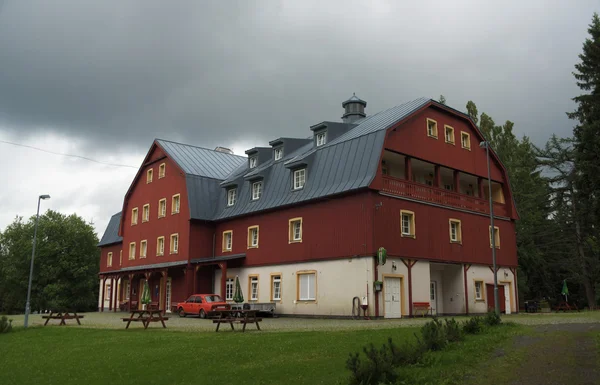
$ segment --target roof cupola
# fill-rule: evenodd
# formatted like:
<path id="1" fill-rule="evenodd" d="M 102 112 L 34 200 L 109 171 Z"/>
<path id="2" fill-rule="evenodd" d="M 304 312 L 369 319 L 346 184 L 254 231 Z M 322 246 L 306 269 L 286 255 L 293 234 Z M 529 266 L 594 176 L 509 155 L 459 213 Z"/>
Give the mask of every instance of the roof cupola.
<path id="1" fill-rule="evenodd" d="M 342 103 L 342 107 L 346 110 L 342 117 L 343 123 L 351 123 L 366 116 L 364 110 L 367 104 L 367 102 L 359 98 L 353 93 L 352 97 Z"/>

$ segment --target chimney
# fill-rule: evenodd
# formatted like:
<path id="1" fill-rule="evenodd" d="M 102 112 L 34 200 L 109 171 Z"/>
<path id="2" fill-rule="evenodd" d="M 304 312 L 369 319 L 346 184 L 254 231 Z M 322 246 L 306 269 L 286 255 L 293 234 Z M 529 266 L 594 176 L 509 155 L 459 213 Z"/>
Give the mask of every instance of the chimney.
<path id="1" fill-rule="evenodd" d="M 367 104 L 367 102 L 358 98 L 354 92 L 352 97 L 342 103 L 342 107 L 346 110 L 341 120 L 345 123 L 352 123 L 357 120 L 366 117 L 364 110 Z"/>

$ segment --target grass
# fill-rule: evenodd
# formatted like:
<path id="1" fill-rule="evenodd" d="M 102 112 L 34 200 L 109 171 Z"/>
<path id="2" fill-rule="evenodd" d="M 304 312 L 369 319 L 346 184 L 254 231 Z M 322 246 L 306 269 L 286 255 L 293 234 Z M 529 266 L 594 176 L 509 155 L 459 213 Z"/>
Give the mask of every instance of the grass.
<path id="1" fill-rule="evenodd" d="M 235 383 L 240 384 L 328 384 L 345 383 L 349 373 L 345 368 L 345 362 L 350 352 L 357 352 L 370 342 L 380 347 L 390 336 L 397 343 L 414 338 L 415 327 L 369 330 L 282 332 L 217 333 L 170 331 L 155 329 L 112 330 L 71 327 L 35 327 L 0 336 L 0 343 L 3 353 L 0 357 L 0 383 L 4 385 L 34 383 L 45 384 L 103 384 L 109 381 L 116 383 L 175 384 Z M 427 365 L 402 370 L 402 375 L 424 384 L 443 384 L 458 383 L 495 349 L 514 335 L 521 333 L 524 328 L 519 326 L 500 326 L 486 334 L 468 337 L 464 342 L 454 345 L 442 352 L 428 355 Z"/>

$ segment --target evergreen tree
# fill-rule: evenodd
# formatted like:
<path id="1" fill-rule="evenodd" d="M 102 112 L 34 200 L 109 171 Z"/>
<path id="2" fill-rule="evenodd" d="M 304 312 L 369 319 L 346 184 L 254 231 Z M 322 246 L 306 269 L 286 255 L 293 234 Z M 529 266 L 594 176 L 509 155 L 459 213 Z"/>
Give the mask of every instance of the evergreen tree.
<path id="1" fill-rule="evenodd" d="M 445 99 L 444 95 L 440 95 L 439 99 L 439 103 L 446 105 L 446 97 Z"/>

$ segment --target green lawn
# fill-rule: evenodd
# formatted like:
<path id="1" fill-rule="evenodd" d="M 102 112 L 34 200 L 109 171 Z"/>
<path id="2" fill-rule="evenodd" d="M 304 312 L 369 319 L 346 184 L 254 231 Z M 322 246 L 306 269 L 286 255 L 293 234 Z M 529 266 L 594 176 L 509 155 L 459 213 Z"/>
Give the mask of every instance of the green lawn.
<path id="1" fill-rule="evenodd" d="M 418 328 L 401 328 L 370 330 L 316 331 L 264 333 L 253 331 L 245 333 L 181 332 L 154 329 L 112 330 L 69 327 L 35 327 L 28 330 L 19 329 L 12 333 L 0 336 L 0 384 L 104 384 L 110 381 L 117 384 L 281 384 L 328 384 L 345 383 L 349 372 L 344 368 L 348 353 L 359 351 L 366 343 L 383 344 L 390 336 L 397 342 L 413 338 Z M 485 335 L 469 336 L 465 342 L 451 347 L 443 352 L 429 355 L 424 366 L 401 370 L 402 376 L 417 379 L 423 384 L 459 383 L 470 371 L 475 370 L 498 346 L 509 341 L 509 337 L 523 332 L 524 326 L 499 327 Z"/>

